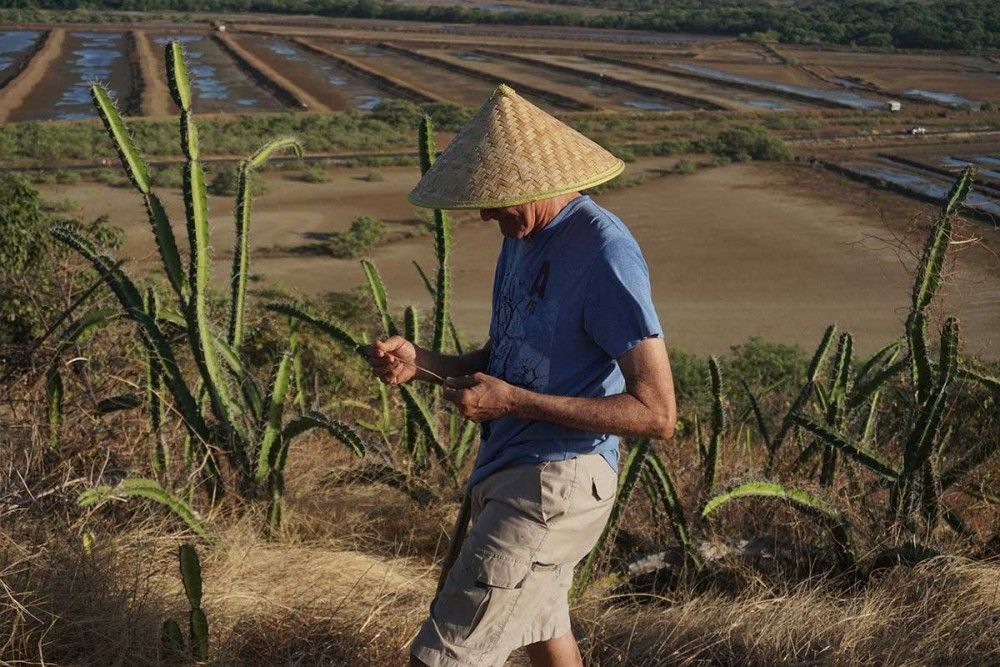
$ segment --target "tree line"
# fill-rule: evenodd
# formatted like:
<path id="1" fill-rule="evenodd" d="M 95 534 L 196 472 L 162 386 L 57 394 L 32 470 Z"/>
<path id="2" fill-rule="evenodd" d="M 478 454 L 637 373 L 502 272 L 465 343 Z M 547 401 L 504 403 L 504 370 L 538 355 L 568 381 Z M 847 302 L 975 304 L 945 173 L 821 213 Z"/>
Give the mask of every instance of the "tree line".
<path id="1" fill-rule="evenodd" d="M 843 2 L 818 1 L 809 3 L 751 4 L 727 0 L 679 0 L 668 4 L 651 0 L 548 0 L 551 4 L 567 6 L 558 10 L 496 12 L 467 6 L 418 6 L 380 0 L 15 0 L 6 3 L 7 17 L 18 18 L 17 10 L 102 11 L 263 12 L 290 14 L 317 14 L 322 16 L 474 23 L 557 25 L 730 35 L 762 35 L 788 43 L 828 43 L 857 46 L 970 50 L 1000 47 L 1000 3 L 990 0 L 851 0 Z M 615 8 L 623 11 L 599 15 L 585 15 L 576 8 L 585 6 Z"/>

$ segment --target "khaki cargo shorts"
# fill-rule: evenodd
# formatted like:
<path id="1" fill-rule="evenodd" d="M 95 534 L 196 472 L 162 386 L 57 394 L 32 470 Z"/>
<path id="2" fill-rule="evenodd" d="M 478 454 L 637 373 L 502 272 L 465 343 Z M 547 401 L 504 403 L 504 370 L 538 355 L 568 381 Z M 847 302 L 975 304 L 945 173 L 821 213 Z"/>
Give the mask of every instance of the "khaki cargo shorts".
<path id="1" fill-rule="evenodd" d="M 475 485 L 471 491 L 471 527 L 457 559 L 409 651 L 429 667 L 502 666 L 514 648 L 552 639 L 570 632 L 568 597 L 575 565 L 591 551 L 607 523 L 617 487 L 617 474 L 600 455 L 590 454 L 566 460 L 515 466 L 500 470 Z"/>

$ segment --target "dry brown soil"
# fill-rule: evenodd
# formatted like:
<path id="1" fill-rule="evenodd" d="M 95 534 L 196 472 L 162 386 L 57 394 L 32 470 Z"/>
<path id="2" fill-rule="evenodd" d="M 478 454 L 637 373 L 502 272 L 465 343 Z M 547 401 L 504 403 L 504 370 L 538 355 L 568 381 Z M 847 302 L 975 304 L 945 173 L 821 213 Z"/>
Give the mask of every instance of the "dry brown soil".
<path id="1" fill-rule="evenodd" d="M 829 322 L 851 331 L 861 352 L 869 351 L 900 335 L 907 310 L 913 253 L 921 237 L 912 233 L 912 222 L 929 220 L 933 210 L 892 194 L 873 191 L 830 174 L 805 168 L 747 164 L 701 170 L 690 176 L 668 175 L 631 188 L 608 191 L 595 199 L 622 218 L 638 238 L 650 267 L 656 304 L 670 344 L 698 353 L 720 353 L 754 335 L 811 348 Z M 359 180 L 367 171 L 334 169 L 331 183 L 307 185 L 282 172 L 268 173 L 269 192 L 256 199 L 251 243 L 258 249 L 279 246 L 303 248 L 332 231 L 346 229 L 355 214 L 376 215 L 388 221 L 395 240 L 380 247 L 374 255 L 395 307 L 414 302 L 425 309 L 431 304 L 410 261 L 434 268 L 433 240 L 427 235 L 399 239 L 404 232 L 415 230 L 415 213 L 404 197 L 418 176 L 414 168 L 378 169 L 383 181 Z M 1000 358 L 996 332 L 1000 326 L 1000 259 L 979 246 L 962 246 L 957 266 L 950 268 L 942 311 L 960 316 L 969 351 Z M 490 315 L 490 289 L 500 238 L 495 226 L 466 213 L 455 232 L 454 311 L 457 324 L 471 338 L 484 339 Z M 364 282 L 359 262 L 300 252 L 256 253 L 251 272 L 283 287 L 309 294 L 350 289 Z M 123 254 L 138 257 L 140 266 L 154 266 L 155 256 L 137 196 L 130 190 L 95 184 L 42 187 L 48 197 L 77 199 L 85 217 L 105 214 L 126 230 L 128 241 Z M 211 203 L 215 279 L 221 286 L 228 271 L 232 235 L 231 200 L 214 198 Z M 995 248 L 1000 247 L 1000 233 L 972 222 L 961 234 L 977 233 Z M 180 234 L 183 216 L 178 192 L 164 197 Z M 630 171 L 670 166 L 664 159 L 630 165 Z"/>

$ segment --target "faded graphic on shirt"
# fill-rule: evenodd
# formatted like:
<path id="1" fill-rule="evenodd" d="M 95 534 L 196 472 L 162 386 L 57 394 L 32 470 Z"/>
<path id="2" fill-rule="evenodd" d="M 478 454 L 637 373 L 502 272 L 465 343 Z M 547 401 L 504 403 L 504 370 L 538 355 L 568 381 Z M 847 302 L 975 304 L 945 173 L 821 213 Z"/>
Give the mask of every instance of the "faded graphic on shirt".
<path id="1" fill-rule="evenodd" d="M 546 258 L 540 264 L 530 285 L 526 283 L 517 267 L 508 266 L 494 304 L 494 315 L 490 335 L 492 345 L 488 374 L 501 378 L 510 383 L 537 392 L 544 392 L 549 385 L 551 344 L 558 314 L 558 303 L 552 299 L 545 299 L 551 264 Z"/>

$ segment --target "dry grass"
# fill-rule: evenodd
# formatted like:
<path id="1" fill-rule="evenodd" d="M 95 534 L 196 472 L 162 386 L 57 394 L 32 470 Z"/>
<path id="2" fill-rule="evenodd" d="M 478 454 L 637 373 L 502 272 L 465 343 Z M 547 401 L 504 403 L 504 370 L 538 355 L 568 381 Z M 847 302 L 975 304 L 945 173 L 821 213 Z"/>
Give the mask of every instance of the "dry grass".
<path id="1" fill-rule="evenodd" d="M 693 443 L 683 438 L 660 450 L 675 479 L 695 535 L 720 553 L 743 537 L 774 546 L 750 557 L 732 552 L 711 561 L 703 574 L 689 573 L 642 588 L 605 575 L 574 611 L 591 666 L 689 664 L 760 665 L 783 664 L 974 665 L 1000 662 L 1000 566 L 996 536 L 1000 511 L 984 501 L 952 499 L 959 512 L 976 519 L 977 544 L 971 547 L 944 528 L 920 537 L 924 546 L 949 556 L 851 578 L 830 576 L 829 537 L 803 516 L 780 504 L 735 503 L 707 524 L 693 516 L 704 497 Z M 422 477 L 433 501 L 379 478 L 375 465 L 363 468 L 329 437 L 315 435 L 298 440 L 290 458 L 283 529 L 278 536 L 267 535 L 262 506 L 230 498 L 208 518 L 219 538 L 217 546 L 199 545 L 204 569 L 205 608 L 210 624 L 213 665 L 399 665 L 431 598 L 439 559 L 457 506 L 454 485 L 443 475 Z M 125 412 L 105 419 L 93 418 L 89 395 L 110 395 L 132 371 L 93 355 L 102 372 L 74 375 L 60 451 L 48 452 L 41 387 L 36 380 L 10 386 L 0 410 L 0 526 L 0 665 L 161 665 L 159 627 L 168 616 L 185 625 L 187 609 L 178 574 L 175 548 L 187 538 L 179 521 L 139 500 L 83 512 L 73 504 L 78 492 L 94 483 L 145 469 L 148 444 L 142 414 Z M 903 542 L 885 529 L 885 498 L 860 476 L 829 491 L 858 529 L 855 536 L 867 571 L 876 554 Z M 631 556 L 670 547 L 673 539 L 662 518 L 654 521 L 642 493 L 635 493 L 606 574 L 614 572 Z M 738 436 L 724 445 L 722 485 L 760 470 L 760 453 Z M 998 466 L 988 466 L 975 479 L 976 488 L 995 488 Z M 81 538 L 92 532 L 96 547 L 87 554 Z"/>
<path id="2" fill-rule="evenodd" d="M 606 665 L 718 664 L 737 665 L 811 664 L 854 665 L 982 665 L 1000 662 L 1000 565 L 943 558 L 923 563 L 915 568 L 897 567 L 869 585 L 849 593 L 819 582 L 808 582 L 786 591 L 760 586 L 730 595 L 685 591 L 675 598 L 654 603 L 638 603 L 628 598 L 607 601 L 615 603 L 590 612 L 584 626 L 589 634 L 588 649 L 593 664 Z"/>

